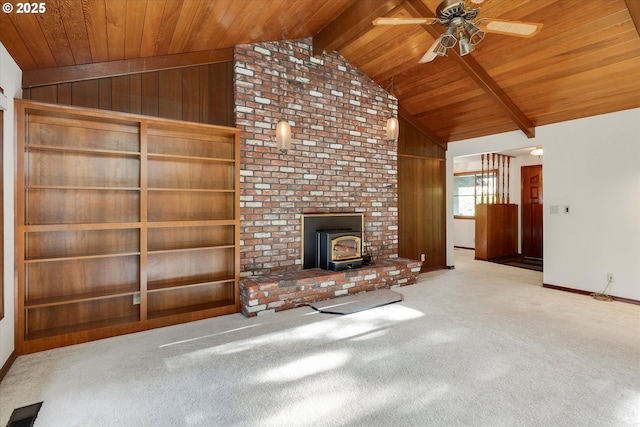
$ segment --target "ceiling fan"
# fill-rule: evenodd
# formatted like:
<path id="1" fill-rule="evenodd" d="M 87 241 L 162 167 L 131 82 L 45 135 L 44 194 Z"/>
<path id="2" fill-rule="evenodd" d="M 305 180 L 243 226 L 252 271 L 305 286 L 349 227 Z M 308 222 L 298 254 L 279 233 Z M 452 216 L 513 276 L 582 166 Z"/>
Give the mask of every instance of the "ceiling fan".
<path id="1" fill-rule="evenodd" d="M 436 56 L 446 56 L 448 49 L 452 48 L 459 42 L 460 56 L 465 56 L 474 50 L 476 44 L 483 40 L 485 33 L 493 33 L 528 38 L 537 34 L 544 24 L 486 18 L 482 18 L 475 21 L 480 11 L 479 7 L 473 8 L 466 5 L 464 0 L 443 0 L 437 8 L 435 18 L 389 18 L 383 17 L 373 20 L 374 25 L 438 24 L 448 29 L 436 40 L 419 62 L 423 63 L 432 61 Z M 485 0 L 470 0 L 477 5 Z"/>

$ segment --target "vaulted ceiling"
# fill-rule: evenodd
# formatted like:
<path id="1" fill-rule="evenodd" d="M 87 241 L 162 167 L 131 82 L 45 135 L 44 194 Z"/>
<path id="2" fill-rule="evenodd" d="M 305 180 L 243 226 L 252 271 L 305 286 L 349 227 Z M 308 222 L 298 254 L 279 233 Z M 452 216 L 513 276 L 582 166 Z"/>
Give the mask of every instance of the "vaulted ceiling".
<path id="1" fill-rule="evenodd" d="M 318 55 L 335 50 L 381 86 L 388 89 L 393 78 L 393 94 L 398 97 L 401 113 L 442 143 L 516 130 L 533 139 L 538 126 L 627 109 L 640 107 L 640 0 L 485 0 L 480 6 L 480 17 L 543 23 L 543 30 L 533 38 L 521 38 L 489 33 L 472 53 L 462 57 L 452 48 L 447 56 L 422 65 L 418 61 L 445 28 L 437 25 L 374 26 L 371 21 L 378 17 L 433 17 L 440 0 L 46 0 L 43 13 L 0 13 L 0 40 L 22 69 L 24 87 L 181 66 L 231 60 L 233 46 L 244 43 L 313 37 L 314 53 Z"/>

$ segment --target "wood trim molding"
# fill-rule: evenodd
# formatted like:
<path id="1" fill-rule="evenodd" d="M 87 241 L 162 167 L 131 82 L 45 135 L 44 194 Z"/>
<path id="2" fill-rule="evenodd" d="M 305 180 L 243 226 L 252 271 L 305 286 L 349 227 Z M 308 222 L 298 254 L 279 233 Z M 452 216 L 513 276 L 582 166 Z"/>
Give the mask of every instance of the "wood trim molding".
<path id="1" fill-rule="evenodd" d="M 369 30 L 373 27 L 372 21 L 376 18 L 384 15 L 392 10 L 400 4 L 403 0 L 388 0 L 381 2 L 366 1 L 356 0 L 339 16 L 319 32 L 313 36 L 313 56 L 319 56 L 326 52 L 331 52 L 338 49 Z"/>
<path id="2" fill-rule="evenodd" d="M 2 381 L 17 358 L 17 353 L 16 355 L 15 349 L 9 356 L 9 357 L 0 369 L 0 382 L 3 382 Z"/>
<path id="3" fill-rule="evenodd" d="M 406 158 L 421 159 L 428 159 L 440 162 L 446 162 L 446 159 L 433 157 L 426 155 L 416 155 L 412 154 L 398 153 L 397 156 L 400 157 Z"/>
<path id="4" fill-rule="evenodd" d="M 23 72 L 22 87 L 24 89 L 41 86 L 102 78 L 173 69 L 191 66 L 233 61 L 234 48 L 203 51 L 143 58 L 96 63 L 45 69 L 27 71 Z"/>
<path id="5" fill-rule="evenodd" d="M 545 288 L 567 292 L 574 293 L 582 295 L 591 296 L 594 292 L 572 288 L 543 283 L 543 288 Z M 613 301 L 628 303 L 638 305 L 640 305 L 640 300 L 636 300 L 627 298 L 610 295 Z"/>
<path id="6" fill-rule="evenodd" d="M 448 53 L 448 57 L 452 58 L 492 99 L 511 119 L 525 134 L 528 138 L 535 138 L 535 128 L 533 124 L 506 94 L 500 87 L 474 59 L 468 55 L 463 58 L 455 49 L 450 49 Z M 405 8 L 413 17 L 425 17 L 432 18 L 436 15 L 420 0 L 405 0 Z M 422 25 L 422 28 L 430 34 L 433 38 L 437 38 L 442 34 L 434 26 L 428 25 Z"/>

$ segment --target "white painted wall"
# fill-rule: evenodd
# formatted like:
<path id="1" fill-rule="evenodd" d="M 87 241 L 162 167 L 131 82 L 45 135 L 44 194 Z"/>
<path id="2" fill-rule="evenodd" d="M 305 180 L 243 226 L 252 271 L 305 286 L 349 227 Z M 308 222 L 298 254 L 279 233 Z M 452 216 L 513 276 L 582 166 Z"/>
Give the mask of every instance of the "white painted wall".
<path id="1" fill-rule="evenodd" d="M 15 245 L 14 230 L 14 111 L 14 98 L 20 98 L 22 73 L 20 69 L 0 42 L 0 85 L 8 99 L 7 105 L 8 109 L 4 112 L 3 134 L 4 148 L 3 154 L 4 184 L 4 301 L 4 317 L 0 322 L 0 367 L 6 362 L 14 350 L 15 346 L 14 337 L 15 314 L 14 293 L 14 249 Z"/>
<path id="2" fill-rule="evenodd" d="M 504 150 L 535 145 L 544 146 L 543 166 L 544 240 L 544 283 L 587 291 L 602 291 L 606 283 L 606 272 L 613 273 L 616 281 L 607 293 L 640 301 L 640 108 L 535 128 L 537 138 L 529 140 L 520 132 L 513 132 L 449 144 L 447 172 L 453 174 L 453 157 Z M 570 214 L 550 214 L 550 206 L 570 206 Z M 454 265 L 453 254 L 454 240 L 447 241 L 447 265 Z M 448 214 L 447 227 L 454 228 L 453 216 Z M 452 190 L 450 185 L 447 190 L 448 200 L 452 206 Z M 519 204 L 519 183 L 517 199 Z"/>
<path id="3" fill-rule="evenodd" d="M 607 293 L 640 301 L 640 108 L 539 128 L 538 135 L 544 142 L 545 167 L 543 172 L 545 205 L 544 216 L 544 283 L 588 291 L 601 292 L 606 285 L 606 272 L 613 273 L 615 281 Z M 550 214 L 551 206 L 570 206 L 570 214 Z"/>

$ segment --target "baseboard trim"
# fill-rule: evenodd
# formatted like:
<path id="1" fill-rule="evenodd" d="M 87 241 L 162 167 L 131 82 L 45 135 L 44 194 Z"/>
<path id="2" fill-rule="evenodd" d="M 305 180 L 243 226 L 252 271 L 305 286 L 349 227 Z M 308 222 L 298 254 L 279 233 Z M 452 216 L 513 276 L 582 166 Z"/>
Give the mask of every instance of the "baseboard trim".
<path id="1" fill-rule="evenodd" d="M 556 290 L 584 295 L 591 296 L 594 292 L 572 288 L 543 283 L 542 287 L 546 288 Z M 636 300 L 627 298 L 610 295 L 611 299 L 615 301 L 627 303 L 631 304 L 640 305 L 640 300 Z"/>
<path id="2" fill-rule="evenodd" d="M 447 269 L 447 266 L 436 266 L 432 267 L 428 267 L 423 269 L 421 269 L 420 273 L 425 273 L 439 270 L 446 269 Z"/>
<path id="3" fill-rule="evenodd" d="M 456 246 L 453 247 L 456 249 L 462 249 L 471 250 L 475 250 L 475 248 L 473 247 Z"/>
<path id="4" fill-rule="evenodd" d="M 3 382 L 2 381 L 17 358 L 17 353 L 16 355 L 15 349 L 10 355 L 9 357 L 0 370 L 0 382 Z"/>

